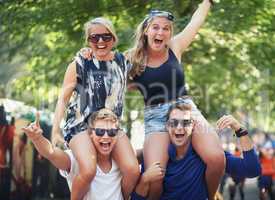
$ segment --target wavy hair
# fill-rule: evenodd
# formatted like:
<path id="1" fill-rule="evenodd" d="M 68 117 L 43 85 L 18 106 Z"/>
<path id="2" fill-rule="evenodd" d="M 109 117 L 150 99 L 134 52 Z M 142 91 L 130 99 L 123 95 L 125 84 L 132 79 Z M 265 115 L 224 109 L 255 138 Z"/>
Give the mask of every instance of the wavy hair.
<path id="1" fill-rule="evenodd" d="M 134 37 L 134 42 L 135 40 L 133 47 L 130 49 L 125 53 L 127 58 L 129 59 L 133 66 L 129 74 L 130 79 L 132 79 L 136 76 L 138 76 L 142 74 L 145 70 L 147 63 L 147 59 L 148 51 L 147 53 L 148 44 L 148 40 L 146 35 L 145 34 L 152 22 L 156 17 L 163 17 L 161 16 L 151 16 L 149 15 L 139 24 L 136 30 Z M 173 29 L 172 20 L 171 23 L 171 35 L 173 35 Z"/>

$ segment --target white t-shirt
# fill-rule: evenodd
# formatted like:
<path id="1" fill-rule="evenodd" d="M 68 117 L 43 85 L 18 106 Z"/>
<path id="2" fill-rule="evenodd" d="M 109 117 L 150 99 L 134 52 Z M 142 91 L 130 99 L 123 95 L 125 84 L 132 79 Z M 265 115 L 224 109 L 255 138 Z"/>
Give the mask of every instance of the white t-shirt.
<path id="1" fill-rule="evenodd" d="M 111 170 L 107 173 L 105 173 L 101 170 L 99 166 L 97 164 L 97 169 L 96 174 L 94 178 L 91 183 L 90 188 L 88 192 L 85 196 L 83 200 L 111 200 L 109 199 L 116 200 L 123 200 L 123 197 L 121 189 L 121 180 L 122 176 L 120 171 L 114 160 L 112 160 L 112 166 Z M 71 162 L 71 166 L 69 174 L 68 172 L 63 170 L 59 170 L 61 175 L 66 178 L 70 190 L 71 190 L 73 178 L 79 173 L 78 164 L 76 160 L 71 151 L 72 150 L 66 150 L 65 152 L 69 155 Z"/>

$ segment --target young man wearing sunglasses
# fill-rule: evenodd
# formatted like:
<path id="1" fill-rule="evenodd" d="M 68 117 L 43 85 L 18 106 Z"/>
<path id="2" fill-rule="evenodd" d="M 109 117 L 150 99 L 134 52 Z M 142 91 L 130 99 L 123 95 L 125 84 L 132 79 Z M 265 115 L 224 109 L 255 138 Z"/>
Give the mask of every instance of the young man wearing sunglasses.
<path id="1" fill-rule="evenodd" d="M 179 103 L 176 103 L 170 107 L 166 126 L 170 137 L 171 143 L 169 147 L 169 159 L 166 171 L 157 162 L 153 164 L 143 173 L 137 186 L 135 192 L 132 196 L 132 200 L 144 200 L 148 194 L 150 186 L 155 181 L 164 178 L 163 185 L 163 192 L 160 200 L 169 200 L 173 199 L 178 200 L 208 200 L 208 193 L 204 173 L 205 175 L 206 165 L 195 151 L 193 148 L 191 140 L 193 129 L 195 123 L 192 118 L 191 113 L 191 105 Z M 235 131 L 236 136 L 240 138 L 240 142 L 243 152 L 244 159 L 236 157 L 225 151 L 226 163 L 226 173 L 239 177 L 247 177 L 251 178 L 259 175 L 261 170 L 260 169 L 259 160 L 253 147 L 253 143 L 248 136 L 248 132 L 240 126 L 240 123 L 230 115 L 227 115 L 218 120 L 217 125 L 218 129 L 221 129 L 229 127 Z"/>
<path id="2" fill-rule="evenodd" d="M 111 157 L 111 153 L 115 146 L 117 141 L 119 130 L 119 122 L 117 116 L 111 111 L 107 109 L 102 109 L 92 114 L 92 115 L 89 119 L 89 133 L 97 154 L 97 166 L 96 175 L 91 184 L 88 193 L 85 195 L 84 200 L 107 200 L 111 199 L 116 200 L 123 200 L 123 197 L 121 189 L 121 173 L 117 165 Z M 66 178 L 70 189 L 71 189 L 73 179 L 79 172 L 78 164 L 70 149 L 63 151 L 61 149 L 53 147 L 51 143 L 42 135 L 42 130 L 39 124 L 39 115 L 37 115 L 35 122 L 23 129 L 23 130 L 31 140 L 38 151 L 41 155 L 49 160 L 53 165 L 59 169 L 62 176 Z"/>

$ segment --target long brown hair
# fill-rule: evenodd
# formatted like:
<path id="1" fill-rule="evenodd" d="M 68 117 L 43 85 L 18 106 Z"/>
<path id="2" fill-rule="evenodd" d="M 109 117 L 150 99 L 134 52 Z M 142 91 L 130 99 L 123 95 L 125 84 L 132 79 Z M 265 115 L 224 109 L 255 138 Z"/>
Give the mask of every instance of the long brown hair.
<path id="1" fill-rule="evenodd" d="M 145 34 L 152 22 L 156 17 L 162 17 L 160 16 L 151 16 L 149 15 L 139 24 L 136 30 L 134 37 L 135 39 L 134 46 L 126 52 L 126 55 L 128 59 L 129 59 L 133 66 L 129 74 L 130 79 L 132 79 L 136 76 L 138 76 L 142 74 L 145 70 L 147 62 L 147 58 L 148 52 L 147 53 L 148 44 L 148 40 L 146 35 Z M 171 35 L 173 35 L 173 29 L 172 20 L 171 23 Z"/>

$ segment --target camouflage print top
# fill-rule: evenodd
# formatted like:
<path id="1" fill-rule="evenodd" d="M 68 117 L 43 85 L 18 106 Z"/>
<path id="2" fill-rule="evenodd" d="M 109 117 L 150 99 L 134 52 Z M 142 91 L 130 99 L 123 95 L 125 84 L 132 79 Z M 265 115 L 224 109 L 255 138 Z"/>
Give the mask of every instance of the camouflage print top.
<path id="1" fill-rule="evenodd" d="M 120 118 L 122 114 L 123 103 L 125 91 L 126 91 L 127 75 L 130 70 L 131 66 L 129 63 L 121 53 L 116 52 L 113 60 L 107 61 L 99 61 L 94 58 L 90 60 L 85 59 L 78 54 L 75 59 L 76 63 L 77 79 L 77 85 L 75 88 L 67 110 L 67 114 L 63 131 L 64 137 L 68 143 L 74 135 L 87 129 L 87 118 L 94 112 L 102 108 L 107 108 L 111 110 Z"/>

